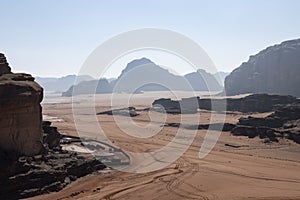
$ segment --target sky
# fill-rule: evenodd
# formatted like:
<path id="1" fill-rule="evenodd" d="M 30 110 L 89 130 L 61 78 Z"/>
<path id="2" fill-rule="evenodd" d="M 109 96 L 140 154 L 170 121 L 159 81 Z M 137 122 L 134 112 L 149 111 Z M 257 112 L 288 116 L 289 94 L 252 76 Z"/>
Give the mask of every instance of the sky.
<path id="1" fill-rule="evenodd" d="M 197 0 L 153 0 L 149 1 L 135 0 L 112 0 L 108 1 L 98 0 L 0 0 L 1 6 L 0 19 L 0 52 L 4 52 L 14 72 L 24 72 L 43 77 L 58 77 L 70 74 L 77 74 L 84 62 L 94 49 L 112 37 L 128 31 L 144 28 L 154 28 L 172 30 L 188 37 L 200 45 L 210 57 L 219 71 L 229 72 L 236 68 L 243 62 L 247 61 L 250 56 L 271 45 L 277 44 L 287 40 L 300 38 L 300 0 L 251 0 L 247 1 L 235 0 L 209 0 L 205 1 Z M 158 64 L 167 63 L 182 73 L 188 72 L 180 69 L 180 62 L 170 60 L 165 62 L 164 56 L 157 57 L 149 58 Z M 132 55 L 117 64 L 125 67 L 126 63 L 140 55 Z M 109 77 L 120 75 L 120 68 L 110 71 Z"/>

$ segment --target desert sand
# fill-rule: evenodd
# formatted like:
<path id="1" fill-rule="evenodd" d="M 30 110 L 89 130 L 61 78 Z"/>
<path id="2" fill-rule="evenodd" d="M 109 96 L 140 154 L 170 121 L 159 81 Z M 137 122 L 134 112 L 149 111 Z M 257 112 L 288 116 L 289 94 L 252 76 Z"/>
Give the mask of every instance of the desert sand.
<path id="1" fill-rule="evenodd" d="M 31 198 L 47 200 L 60 199 L 161 199 L 282 199 L 300 199 L 300 145 L 293 142 L 282 139 L 277 143 L 264 144 L 259 138 L 250 139 L 246 137 L 231 136 L 229 132 L 223 132 L 213 149 L 204 159 L 199 159 L 199 150 L 207 130 L 198 130 L 193 142 L 181 157 L 165 168 L 153 172 L 143 173 L 130 173 L 109 169 L 95 173 L 79 179 L 69 185 L 61 191 Z M 113 144 L 130 152 L 151 152 L 169 143 L 174 137 L 179 128 L 172 127 L 163 127 L 161 122 L 152 118 L 152 126 L 147 126 L 150 120 L 149 111 L 141 111 L 139 116 L 132 118 L 133 122 L 149 131 L 161 127 L 160 133 L 148 138 L 136 138 L 123 133 L 114 121 L 114 117 L 110 115 L 98 115 L 97 119 L 105 133 Z M 53 123 L 61 133 L 69 135 L 78 135 L 73 119 L 71 97 L 62 98 L 55 95 L 46 95 L 43 105 L 43 114 L 53 118 Z M 130 106 L 143 109 L 150 106 L 153 100 L 159 97 L 175 97 L 170 94 L 153 93 L 135 94 L 130 97 Z M 98 112 L 110 109 L 110 95 L 100 93 L 96 98 L 96 111 Z M 236 113 L 227 113 L 225 122 L 236 123 L 241 116 L 246 116 L 250 114 Z M 97 139 L 98 133 L 88 121 L 86 121 L 85 132 L 87 136 Z M 200 118 L 200 123 L 209 123 L 211 115 L 209 111 L 202 110 L 199 112 Z M 167 115 L 166 122 L 180 122 L 180 115 Z M 84 110 L 87 96 L 81 96 L 76 103 Z M 120 94 L 113 97 L 123 103 L 122 99 L 127 99 L 129 95 Z M 192 93 L 179 93 L 179 97 L 191 97 Z M 119 116 L 125 125 L 129 117 Z M 252 116 L 265 116 L 271 113 L 259 113 Z M 231 147 L 224 144 L 239 145 L 239 149 Z M 81 116 L 83 120 L 88 120 L 84 111 Z M 115 107 L 123 107 L 121 102 L 119 106 L 115 103 Z"/>

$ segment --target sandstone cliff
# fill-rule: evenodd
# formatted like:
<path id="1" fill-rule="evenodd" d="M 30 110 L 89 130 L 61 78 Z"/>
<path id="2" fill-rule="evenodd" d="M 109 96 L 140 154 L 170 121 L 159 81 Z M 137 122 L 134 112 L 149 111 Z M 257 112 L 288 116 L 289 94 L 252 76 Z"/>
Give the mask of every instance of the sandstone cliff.
<path id="1" fill-rule="evenodd" d="M 0 53 L 0 131 L 0 149 L 11 152 L 13 151 L 19 154 L 30 155 L 34 155 L 38 153 L 42 150 L 42 131 L 41 126 L 42 120 L 42 116 L 40 103 L 43 97 L 43 89 L 36 83 L 31 75 L 20 73 L 12 73 L 4 55 Z"/>
<path id="2" fill-rule="evenodd" d="M 300 90 L 298 86 L 300 85 L 300 39 L 283 42 L 284 43 L 269 47 L 255 55 L 250 57 L 249 61 L 244 63 L 225 78 L 225 90 L 227 95 L 233 95 L 245 93 L 270 93 L 275 94 L 300 96 Z"/>

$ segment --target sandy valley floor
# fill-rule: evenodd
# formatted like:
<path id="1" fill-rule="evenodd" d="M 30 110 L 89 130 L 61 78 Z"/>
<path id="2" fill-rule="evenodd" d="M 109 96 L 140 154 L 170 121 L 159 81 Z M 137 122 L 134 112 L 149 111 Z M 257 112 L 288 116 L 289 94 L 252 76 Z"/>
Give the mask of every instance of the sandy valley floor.
<path id="1" fill-rule="evenodd" d="M 66 187 L 62 191 L 32 198 L 45 200 L 62 199 L 153 199 L 161 200 L 166 199 L 274 199 L 300 199 L 300 145 L 286 140 L 280 140 L 279 143 L 265 144 L 258 138 L 253 139 L 232 136 L 227 131 L 222 134 L 212 152 L 202 160 L 197 156 L 207 130 L 199 130 L 196 135 L 194 141 L 185 154 L 172 164 L 163 169 L 147 173 L 128 173 L 109 170 L 86 176 L 72 183 Z M 150 152 L 160 148 L 170 142 L 177 132 L 177 128 L 171 127 L 163 127 L 159 134 L 148 138 L 136 138 L 123 133 L 116 124 L 113 117 L 108 115 L 96 116 L 102 128 L 110 139 L 115 145 L 132 152 Z M 43 109 L 43 114 L 61 119 L 53 123 L 61 133 L 77 135 L 73 119 L 70 98 L 59 98 L 51 95 L 46 97 Z M 150 106 L 152 101 L 157 98 L 158 94 L 153 93 L 149 94 L 137 94 L 131 98 L 130 105 L 139 108 L 145 108 Z M 148 111 L 142 111 L 140 115 L 133 119 L 136 124 L 147 129 L 161 127 L 161 123 L 152 118 L 153 126 L 146 126 L 149 122 Z M 109 95 L 97 95 L 96 106 L 96 111 L 103 111 L 109 108 Z M 242 116 L 248 116 L 240 113 L 230 113 L 226 115 L 226 122 L 236 122 Z M 85 131 L 89 137 L 97 138 L 97 131 L 86 121 Z M 209 123 L 211 113 L 207 111 L 201 111 L 200 123 Z M 171 122 L 180 122 L 180 115 L 168 115 L 166 121 Z M 226 146 L 225 144 L 240 145 L 240 149 Z M 85 107 L 84 100 L 76 104 Z M 270 113 L 262 113 L 255 116 L 264 116 Z M 82 121 L 87 119 L 83 112 Z M 191 94 L 180 94 L 184 96 L 191 96 Z M 128 117 L 123 116 L 125 123 Z M 120 95 L 114 98 L 124 98 Z"/>

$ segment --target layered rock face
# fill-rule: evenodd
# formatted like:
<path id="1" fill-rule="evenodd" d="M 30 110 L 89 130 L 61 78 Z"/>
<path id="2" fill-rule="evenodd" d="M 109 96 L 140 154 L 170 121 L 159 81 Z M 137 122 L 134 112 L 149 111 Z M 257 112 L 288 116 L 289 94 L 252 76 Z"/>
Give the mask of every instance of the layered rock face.
<path id="1" fill-rule="evenodd" d="M 9 152 L 15 152 L 22 155 L 34 155 L 39 153 L 42 149 L 42 129 L 41 125 L 42 121 L 42 115 L 40 103 L 43 97 L 43 89 L 36 83 L 31 75 L 19 73 L 12 73 L 4 55 L 0 53 L 0 131 L 0 149 Z"/>
<path id="2" fill-rule="evenodd" d="M 300 85 L 300 39 L 287 41 L 278 45 L 272 46 L 260 52 L 254 56 L 250 56 L 249 61 L 244 63 L 225 78 L 225 90 L 227 95 L 233 95 L 245 93 L 268 93 L 286 95 L 291 95 L 300 97 L 300 90 L 298 86 Z"/>
<path id="3" fill-rule="evenodd" d="M 8 74 L 11 73 L 11 70 L 4 55 L 5 54 L 0 53 L 0 75 L 4 74 Z"/>

